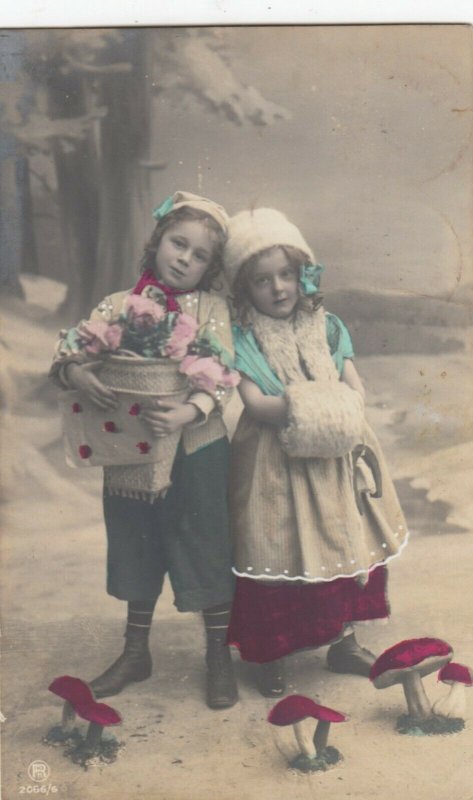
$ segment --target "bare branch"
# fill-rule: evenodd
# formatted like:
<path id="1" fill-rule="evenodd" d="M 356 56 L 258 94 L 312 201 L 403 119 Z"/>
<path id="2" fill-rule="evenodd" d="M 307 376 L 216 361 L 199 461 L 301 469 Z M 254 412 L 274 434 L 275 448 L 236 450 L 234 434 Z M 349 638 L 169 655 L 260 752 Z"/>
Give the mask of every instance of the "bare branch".
<path id="1" fill-rule="evenodd" d="M 132 72 L 132 64 L 128 62 L 120 62 L 104 65 L 100 65 L 89 63 L 85 63 L 77 60 L 67 53 L 64 53 L 64 58 L 68 66 L 61 67 L 61 72 L 64 74 L 76 70 L 81 72 L 90 73 L 98 75 L 113 74 L 122 74 Z"/>
<path id="2" fill-rule="evenodd" d="M 198 36 L 190 36 L 180 44 L 178 58 L 179 78 L 174 77 L 174 84 L 179 83 L 182 88 L 191 93 L 217 111 L 222 111 L 232 121 L 241 125 L 247 120 L 257 125 L 271 125 L 278 119 L 291 119 L 291 113 L 286 109 L 264 98 L 258 90 L 253 87 L 242 84 L 218 52 L 210 48 L 207 42 Z"/>
<path id="3" fill-rule="evenodd" d="M 36 112 L 31 113 L 26 124 L 19 126 L 10 126 L 9 132 L 28 149 L 44 151 L 48 149 L 52 141 L 58 141 L 66 150 L 70 150 L 73 145 L 85 137 L 93 123 L 107 115 L 107 109 L 103 107 L 97 108 L 89 114 L 79 117 L 50 119 Z"/>

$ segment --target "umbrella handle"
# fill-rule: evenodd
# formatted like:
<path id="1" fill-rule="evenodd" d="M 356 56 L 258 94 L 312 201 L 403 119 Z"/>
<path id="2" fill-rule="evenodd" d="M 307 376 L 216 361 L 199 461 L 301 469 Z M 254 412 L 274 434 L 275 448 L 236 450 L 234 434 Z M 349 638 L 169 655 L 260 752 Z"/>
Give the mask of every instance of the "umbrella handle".
<path id="1" fill-rule="evenodd" d="M 354 476 L 353 480 L 354 484 L 355 499 L 359 513 L 363 516 L 362 493 L 368 493 L 371 497 L 378 498 L 382 498 L 382 475 L 378 459 L 371 447 L 359 443 L 352 452 Z M 375 492 L 363 492 L 359 489 L 357 476 L 355 468 L 358 459 L 362 457 L 372 473 L 375 484 Z"/>

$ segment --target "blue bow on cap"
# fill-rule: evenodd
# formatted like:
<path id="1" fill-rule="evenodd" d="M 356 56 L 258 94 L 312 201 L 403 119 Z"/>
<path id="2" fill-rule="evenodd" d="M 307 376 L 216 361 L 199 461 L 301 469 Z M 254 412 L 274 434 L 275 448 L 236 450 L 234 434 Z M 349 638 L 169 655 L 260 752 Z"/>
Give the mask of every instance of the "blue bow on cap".
<path id="1" fill-rule="evenodd" d="M 160 206 L 158 206 L 153 210 L 152 215 L 154 219 L 159 220 L 172 210 L 174 202 L 173 200 L 173 196 L 168 196 L 163 202 Z"/>
<path id="2" fill-rule="evenodd" d="M 324 270 L 324 266 L 317 264 L 303 264 L 300 269 L 300 277 L 299 281 L 303 295 L 312 295 L 319 291 L 320 278 L 322 273 Z"/>

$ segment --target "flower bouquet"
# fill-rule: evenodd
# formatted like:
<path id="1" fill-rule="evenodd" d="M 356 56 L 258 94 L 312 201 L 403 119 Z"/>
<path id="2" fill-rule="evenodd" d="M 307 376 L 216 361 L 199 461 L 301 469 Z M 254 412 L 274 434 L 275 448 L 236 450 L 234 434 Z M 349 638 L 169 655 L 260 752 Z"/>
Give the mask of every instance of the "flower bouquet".
<path id="1" fill-rule="evenodd" d="M 72 466 L 104 466 L 105 484 L 109 492 L 152 500 L 163 494 L 170 484 L 170 475 L 180 437 L 180 431 L 156 439 L 140 416 L 142 411 L 164 400 L 184 401 L 193 390 L 205 391 L 219 401 L 228 388 L 238 383 L 238 373 L 231 368 L 231 358 L 207 327 L 200 328 L 195 318 L 182 312 L 167 311 L 154 299 L 132 294 L 127 296 L 120 315 L 109 322 L 101 320 L 87 320 L 63 333 L 59 349 L 59 358 L 85 360 L 98 359 L 102 364 L 99 374 L 100 380 L 114 391 L 119 401 L 117 410 L 100 410 L 79 390 L 67 390 L 60 399 L 67 463 Z"/>

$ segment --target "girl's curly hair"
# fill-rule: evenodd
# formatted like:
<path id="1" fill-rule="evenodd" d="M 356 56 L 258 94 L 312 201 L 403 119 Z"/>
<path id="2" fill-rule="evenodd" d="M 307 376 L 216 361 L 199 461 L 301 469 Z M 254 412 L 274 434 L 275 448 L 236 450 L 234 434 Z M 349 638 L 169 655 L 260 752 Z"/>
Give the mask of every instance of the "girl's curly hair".
<path id="1" fill-rule="evenodd" d="M 216 282 L 217 276 L 221 273 L 223 263 L 222 259 L 226 236 L 223 230 L 213 218 L 204 211 L 194 208 L 185 206 L 171 211 L 159 219 L 149 240 L 145 247 L 140 263 L 140 271 L 144 272 L 148 269 L 154 270 L 157 251 L 164 233 L 180 222 L 195 221 L 202 222 L 208 229 L 213 245 L 212 257 L 209 266 L 196 288 L 205 291 L 221 288 Z"/>
<path id="2" fill-rule="evenodd" d="M 307 261 L 307 254 L 295 247 L 286 245 L 276 245 L 259 252 L 243 263 L 234 282 L 231 298 L 236 316 L 244 327 L 249 325 L 249 311 L 252 306 L 249 288 L 249 277 L 252 271 L 256 266 L 261 256 L 266 255 L 275 250 L 281 250 L 286 256 L 291 267 L 298 272 Z M 319 291 L 312 295 L 305 295 L 299 286 L 299 298 L 295 310 L 302 310 L 311 313 L 319 308 L 323 303 L 323 294 Z"/>

